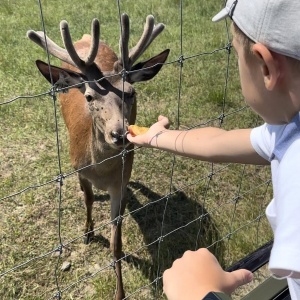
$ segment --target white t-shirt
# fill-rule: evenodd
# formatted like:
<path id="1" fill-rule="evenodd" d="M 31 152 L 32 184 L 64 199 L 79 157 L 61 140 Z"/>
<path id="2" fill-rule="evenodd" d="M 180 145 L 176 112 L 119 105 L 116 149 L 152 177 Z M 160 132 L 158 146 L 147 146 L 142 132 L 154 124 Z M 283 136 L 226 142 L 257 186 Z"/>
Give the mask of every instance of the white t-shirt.
<path id="1" fill-rule="evenodd" d="M 283 125 L 273 125 L 265 124 L 259 127 L 255 128 L 251 131 L 251 141 L 252 145 L 258 154 L 267 160 L 271 162 L 271 166 L 273 189 L 273 198 L 266 210 L 266 214 L 274 233 L 274 242 L 269 263 L 269 269 L 274 275 L 279 277 L 288 278 L 290 292 L 292 299 L 300 300 L 300 280 L 291 278 L 294 272 L 300 273 L 300 116 L 298 113 L 289 124 Z"/>

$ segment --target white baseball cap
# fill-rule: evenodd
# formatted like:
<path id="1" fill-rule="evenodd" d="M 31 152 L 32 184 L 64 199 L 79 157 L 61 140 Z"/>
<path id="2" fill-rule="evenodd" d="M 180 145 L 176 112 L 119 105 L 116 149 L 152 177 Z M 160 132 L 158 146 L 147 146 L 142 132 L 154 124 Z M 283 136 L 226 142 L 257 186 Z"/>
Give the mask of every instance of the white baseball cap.
<path id="1" fill-rule="evenodd" d="M 300 60 L 300 0 L 228 0 L 224 9 L 221 10 L 217 15 L 213 17 L 212 21 L 215 22 L 219 21 L 229 16 L 243 33 L 256 43 L 261 43 L 271 50 L 278 53 L 295 58 Z"/>

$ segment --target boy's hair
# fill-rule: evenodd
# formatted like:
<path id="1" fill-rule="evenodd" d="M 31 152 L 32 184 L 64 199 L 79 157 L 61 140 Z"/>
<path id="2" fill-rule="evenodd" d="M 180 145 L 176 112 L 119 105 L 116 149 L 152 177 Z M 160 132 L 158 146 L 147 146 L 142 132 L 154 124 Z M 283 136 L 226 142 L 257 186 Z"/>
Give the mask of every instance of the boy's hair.
<path id="1" fill-rule="evenodd" d="M 251 39 L 257 43 L 261 43 L 274 52 L 283 55 L 294 58 L 300 61 L 300 37 L 299 22 L 300 0 L 227 0 L 224 8 L 216 15 L 212 19 L 212 21 L 216 22 L 228 17 Z"/>
<path id="2" fill-rule="evenodd" d="M 251 40 L 248 36 L 244 34 L 238 26 L 233 22 L 232 23 L 232 32 L 235 37 L 238 41 L 243 47 L 244 50 L 247 55 L 249 54 L 251 55 L 253 54 L 252 49 L 252 48 L 255 43 L 255 42 Z M 290 64 L 293 70 L 297 71 L 300 75 L 300 60 L 287 56 L 285 56 L 287 60 Z"/>
<path id="3" fill-rule="evenodd" d="M 251 40 L 248 36 L 243 33 L 237 25 L 233 22 L 232 23 L 232 32 L 234 36 L 243 47 L 246 54 L 252 54 L 252 48 L 255 43 L 255 42 Z"/>

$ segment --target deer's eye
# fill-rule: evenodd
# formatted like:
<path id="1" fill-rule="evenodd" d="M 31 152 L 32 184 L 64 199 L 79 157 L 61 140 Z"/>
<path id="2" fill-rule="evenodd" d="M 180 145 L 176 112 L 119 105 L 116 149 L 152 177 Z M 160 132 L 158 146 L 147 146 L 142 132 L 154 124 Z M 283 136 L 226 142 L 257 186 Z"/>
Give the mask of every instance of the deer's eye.
<path id="1" fill-rule="evenodd" d="M 85 99 L 86 97 L 87 102 L 91 102 L 93 99 L 93 97 L 91 95 L 87 94 L 86 96 L 85 94 Z"/>

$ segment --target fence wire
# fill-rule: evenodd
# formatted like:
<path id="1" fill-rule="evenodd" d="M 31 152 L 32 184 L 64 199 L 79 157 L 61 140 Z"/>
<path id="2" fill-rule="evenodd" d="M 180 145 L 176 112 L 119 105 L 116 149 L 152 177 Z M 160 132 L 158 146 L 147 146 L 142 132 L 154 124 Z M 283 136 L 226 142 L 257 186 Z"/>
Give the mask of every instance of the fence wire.
<path id="1" fill-rule="evenodd" d="M 228 266 L 255 249 L 268 240 L 270 236 L 267 232 L 264 211 L 271 192 L 269 174 L 266 168 L 228 164 L 215 164 L 196 162 L 158 151 L 138 147 L 134 149 L 137 163 L 134 167 L 133 179 L 129 184 L 129 201 L 124 215 L 117 218 L 124 223 L 122 262 L 126 299 L 165 299 L 162 290 L 162 273 L 178 257 L 186 250 L 206 247 L 216 254 L 224 266 Z M 109 202 L 104 199 L 94 204 L 98 207 L 94 213 L 96 224 L 102 223 L 94 229 L 95 241 L 89 246 L 81 244 L 84 235 L 81 231 L 83 226 L 77 222 L 77 216 L 82 222 L 84 213 L 79 201 L 68 202 L 68 198 L 78 198 L 79 188 L 76 178 L 77 173 L 87 168 L 102 164 L 117 157 L 125 158 L 129 151 L 125 149 L 118 155 L 77 170 L 70 171 L 62 142 L 66 129 L 60 125 L 61 120 L 58 104 L 57 95 L 64 90 L 58 88 L 53 84 L 50 90 L 0 100 L 0 109 L 8 108 L 10 114 L 14 114 L 13 109 L 18 109 L 18 103 L 25 101 L 29 104 L 43 98 L 51 99 L 53 109 L 52 118 L 56 149 L 43 149 L 52 152 L 57 161 L 50 173 L 41 169 L 36 182 L 28 178 L 26 187 L 15 189 L 13 175 L 4 176 L 0 197 L 0 225 L 3 229 L 0 251 L 0 293 L 3 299 L 110 299 L 114 296 L 115 263 L 109 250 L 110 226 L 114 220 L 109 219 Z M 232 59 L 229 25 L 224 21 L 225 42 L 219 48 L 208 51 L 190 54 L 185 53 L 185 22 L 184 11 L 188 1 L 181 0 L 177 3 L 180 23 L 179 48 L 177 58 L 170 58 L 162 68 L 174 68 L 174 76 L 177 81 L 177 98 L 173 105 L 174 128 L 188 130 L 212 125 L 227 128 L 234 128 L 236 119 L 246 118 L 250 112 L 242 103 L 230 109 L 229 88 L 231 77 Z M 214 57 L 221 54 L 225 62 L 223 90 L 217 111 L 212 112 L 210 117 L 201 116 L 198 121 L 186 122 L 188 117 L 183 98 L 189 86 L 184 78 L 185 70 L 198 63 L 204 58 Z M 37 5 L 42 30 L 46 32 L 50 30 L 44 16 L 44 11 L 50 5 L 38 0 Z M 10 154 L 1 154 L 2 173 L 10 163 L 26 165 L 26 158 L 16 162 L 10 162 Z M 25 228 L 17 228 L 18 223 L 22 224 L 25 218 L 30 220 L 26 223 L 36 233 L 31 237 Z M 121 18 L 121 0 L 109 4 Z M 48 219 L 40 225 L 29 219 L 35 214 L 40 214 L 42 218 Z M 46 225 L 46 230 L 57 232 L 45 237 L 37 234 L 41 227 Z M 5 138 L 6 133 L 2 132 L 2 145 L 15 142 Z M 157 164 L 157 172 L 147 171 L 150 163 Z M 70 267 L 63 269 L 62 264 L 71 261 Z M 149 180 L 155 178 L 162 186 L 156 185 Z M 47 60 L 51 64 L 51 56 L 47 51 Z M 17 221 L 10 227 L 8 223 L 12 220 Z M 260 121 L 251 119 L 252 125 Z M 161 169 L 168 173 L 161 176 Z M 72 224 L 72 228 L 68 228 L 69 220 Z M 30 273 L 30 281 L 25 279 Z M 29 213 L 24 211 L 30 206 Z M 139 174 L 139 168 L 145 170 Z M 106 196 L 100 193 L 100 198 Z M 22 237 L 22 231 L 27 234 Z M 220 1 L 220 8 L 224 1 Z M 141 108 L 139 114 L 143 113 Z"/>

